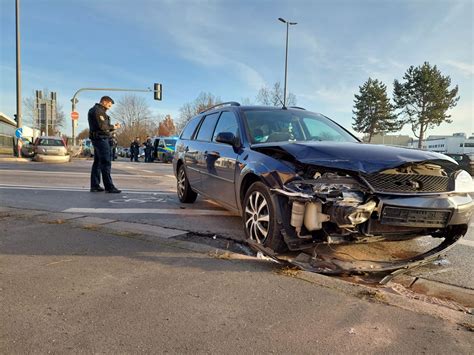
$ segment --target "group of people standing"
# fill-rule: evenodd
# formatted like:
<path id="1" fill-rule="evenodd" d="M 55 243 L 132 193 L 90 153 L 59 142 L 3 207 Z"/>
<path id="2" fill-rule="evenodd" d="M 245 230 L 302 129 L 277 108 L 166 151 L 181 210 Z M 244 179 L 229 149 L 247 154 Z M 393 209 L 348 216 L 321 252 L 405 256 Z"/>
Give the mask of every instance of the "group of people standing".
<path id="1" fill-rule="evenodd" d="M 154 154 L 153 153 L 154 149 L 152 141 L 152 139 L 148 136 L 146 140 L 142 145 L 144 148 L 145 158 L 145 162 L 153 162 L 154 158 Z M 130 148 L 130 161 L 138 162 L 138 160 L 140 152 L 140 146 L 141 146 L 139 137 L 136 137 L 134 141 L 131 143 Z"/>

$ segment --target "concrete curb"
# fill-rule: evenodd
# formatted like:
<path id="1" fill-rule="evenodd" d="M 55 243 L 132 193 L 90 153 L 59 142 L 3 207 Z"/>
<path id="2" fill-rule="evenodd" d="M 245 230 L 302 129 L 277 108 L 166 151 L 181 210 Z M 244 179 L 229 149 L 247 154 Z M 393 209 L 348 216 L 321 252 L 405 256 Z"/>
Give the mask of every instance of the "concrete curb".
<path id="1" fill-rule="evenodd" d="M 0 162 L 31 162 L 31 159 L 29 158 L 22 158 L 11 156 L 0 156 Z"/>
<path id="2" fill-rule="evenodd" d="M 204 253 L 211 257 L 231 261 L 239 261 L 269 262 L 260 258 L 240 254 L 203 244 L 173 239 L 173 236 L 189 234 L 188 231 L 172 229 L 148 225 L 87 216 L 71 213 L 56 213 L 40 210 L 27 210 L 5 207 L 0 207 L 0 215 L 10 215 L 14 217 L 35 218 L 40 224 L 62 220 L 62 223 L 67 223 L 77 228 L 93 229 L 98 232 L 109 233 L 121 237 L 132 238 L 198 253 Z M 286 270 L 272 261 L 278 274 L 289 277 L 293 277 L 320 286 L 332 289 L 351 296 L 371 302 L 376 302 L 444 319 L 459 324 L 474 324 L 474 315 L 450 308 L 439 302 L 426 302 L 415 297 L 411 298 L 402 295 L 396 292 L 397 287 L 393 287 L 393 283 L 379 288 L 370 287 L 319 274 L 298 270 Z M 157 227 L 161 232 L 168 231 L 162 236 L 156 231 Z M 460 291 L 458 286 L 455 291 Z"/>
<path id="3" fill-rule="evenodd" d="M 422 277 L 416 277 L 405 275 L 401 275 L 394 278 L 392 281 L 405 287 L 406 289 L 429 296 L 437 297 L 441 296 L 447 299 L 455 299 L 467 307 L 474 308 L 474 290 L 440 282 L 436 282 Z"/>

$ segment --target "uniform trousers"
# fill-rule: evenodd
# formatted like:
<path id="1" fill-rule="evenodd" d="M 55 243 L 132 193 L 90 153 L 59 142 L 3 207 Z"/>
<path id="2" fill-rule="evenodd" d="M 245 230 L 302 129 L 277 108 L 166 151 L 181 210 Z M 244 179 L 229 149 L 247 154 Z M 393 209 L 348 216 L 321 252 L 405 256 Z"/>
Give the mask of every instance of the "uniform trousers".
<path id="1" fill-rule="evenodd" d="M 100 187 L 101 175 L 104 183 L 105 190 L 110 190 L 114 189 L 114 187 L 111 176 L 111 149 L 110 145 L 109 138 L 96 138 L 91 140 L 94 148 L 94 161 L 92 166 L 91 175 L 91 190 Z"/>

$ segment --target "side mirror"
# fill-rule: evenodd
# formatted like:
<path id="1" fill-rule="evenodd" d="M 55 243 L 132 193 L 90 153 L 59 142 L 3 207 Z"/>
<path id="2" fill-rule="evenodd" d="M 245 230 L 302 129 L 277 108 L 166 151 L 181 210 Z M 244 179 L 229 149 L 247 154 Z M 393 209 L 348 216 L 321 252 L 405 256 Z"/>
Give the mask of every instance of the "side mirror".
<path id="1" fill-rule="evenodd" d="M 216 142 L 227 144 L 234 146 L 237 146 L 238 144 L 238 140 L 233 133 L 229 132 L 219 132 L 216 138 Z"/>

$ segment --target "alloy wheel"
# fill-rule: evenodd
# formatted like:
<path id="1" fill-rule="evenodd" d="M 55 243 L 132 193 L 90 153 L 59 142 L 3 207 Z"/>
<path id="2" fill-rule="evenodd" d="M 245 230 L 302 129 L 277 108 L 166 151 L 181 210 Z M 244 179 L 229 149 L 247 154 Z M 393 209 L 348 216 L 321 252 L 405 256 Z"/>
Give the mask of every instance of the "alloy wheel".
<path id="1" fill-rule="evenodd" d="M 264 195 L 258 191 L 252 192 L 247 201 L 245 208 L 245 226 L 248 232 L 250 239 L 258 243 L 263 244 L 265 241 L 268 235 L 269 226 L 270 222 L 269 209 L 268 204 Z"/>
<path id="2" fill-rule="evenodd" d="M 178 173 L 177 182 L 177 191 L 179 198 L 182 198 L 184 194 L 185 190 L 186 178 L 184 170 L 184 168 L 180 168 Z"/>

